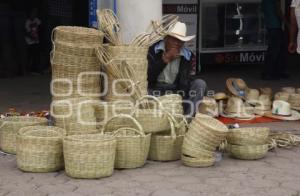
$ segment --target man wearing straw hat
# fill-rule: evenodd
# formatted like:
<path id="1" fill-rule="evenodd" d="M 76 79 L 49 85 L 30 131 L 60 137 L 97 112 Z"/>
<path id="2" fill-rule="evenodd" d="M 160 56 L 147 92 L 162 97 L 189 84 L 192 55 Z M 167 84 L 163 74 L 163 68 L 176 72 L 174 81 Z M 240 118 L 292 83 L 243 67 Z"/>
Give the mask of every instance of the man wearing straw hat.
<path id="1" fill-rule="evenodd" d="M 202 99 L 206 90 L 206 85 L 205 81 L 198 79 L 192 80 L 190 74 L 195 64 L 195 56 L 190 50 L 184 47 L 184 43 L 193 39 L 196 35 L 190 36 L 186 36 L 186 24 L 184 23 L 178 22 L 171 26 L 167 34 L 163 40 L 156 43 L 149 48 L 148 57 L 148 72 L 149 94 L 158 95 L 163 95 L 169 92 L 181 94 L 185 101 L 184 107 L 186 116 L 195 116 L 197 106 Z"/>

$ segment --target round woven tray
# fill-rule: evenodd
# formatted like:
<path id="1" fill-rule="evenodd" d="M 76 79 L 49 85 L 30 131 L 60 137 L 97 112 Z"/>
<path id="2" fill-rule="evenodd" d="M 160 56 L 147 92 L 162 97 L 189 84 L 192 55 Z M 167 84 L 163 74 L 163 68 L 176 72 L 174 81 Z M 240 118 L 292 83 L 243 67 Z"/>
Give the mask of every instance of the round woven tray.
<path id="1" fill-rule="evenodd" d="M 7 153 L 16 154 L 17 146 L 17 134 L 20 129 L 24 127 L 36 125 L 47 125 L 48 121 L 46 118 L 32 117 L 20 116 L 17 116 L 13 117 L 7 117 L 3 119 L 0 119 L 0 146 L 1 150 Z"/>
<path id="2" fill-rule="evenodd" d="M 17 142 L 17 164 L 18 168 L 24 171 L 31 172 L 52 172 L 57 171 L 63 168 L 64 164 L 63 159 L 63 152 L 62 139 L 66 134 L 65 130 L 57 127 L 43 126 L 28 126 L 20 129 L 18 133 Z"/>

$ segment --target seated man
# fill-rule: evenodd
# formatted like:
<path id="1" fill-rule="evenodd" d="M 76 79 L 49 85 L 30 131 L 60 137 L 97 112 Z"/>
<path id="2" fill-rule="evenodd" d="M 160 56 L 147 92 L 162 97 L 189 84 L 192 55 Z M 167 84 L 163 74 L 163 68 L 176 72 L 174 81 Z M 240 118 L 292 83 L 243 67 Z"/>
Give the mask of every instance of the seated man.
<path id="1" fill-rule="evenodd" d="M 172 26 L 167 36 L 161 41 L 155 44 L 149 48 L 148 57 L 148 82 L 149 94 L 161 96 L 169 92 L 181 94 L 186 103 L 184 107 L 185 114 L 191 117 L 195 115 L 198 106 L 203 97 L 206 90 L 206 85 L 205 81 L 198 79 L 192 80 L 190 73 L 191 73 L 195 60 L 194 54 L 188 49 L 184 47 L 184 43 L 193 39 L 196 36 L 186 36 L 186 24 L 179 22 Z"/>

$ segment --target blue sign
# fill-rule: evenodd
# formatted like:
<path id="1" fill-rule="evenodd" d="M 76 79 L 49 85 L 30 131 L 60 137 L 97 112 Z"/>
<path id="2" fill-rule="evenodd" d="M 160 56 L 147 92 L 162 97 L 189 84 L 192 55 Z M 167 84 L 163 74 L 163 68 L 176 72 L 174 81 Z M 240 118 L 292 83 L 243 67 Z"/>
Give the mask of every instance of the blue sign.
<path id="1" fill-rule="evenodd" d="M 97 13 L 96 15 L 97 7 L 98 7 L 97 4 L 97 0 L 89 0 L 89 27 L 97 28 Z"/>

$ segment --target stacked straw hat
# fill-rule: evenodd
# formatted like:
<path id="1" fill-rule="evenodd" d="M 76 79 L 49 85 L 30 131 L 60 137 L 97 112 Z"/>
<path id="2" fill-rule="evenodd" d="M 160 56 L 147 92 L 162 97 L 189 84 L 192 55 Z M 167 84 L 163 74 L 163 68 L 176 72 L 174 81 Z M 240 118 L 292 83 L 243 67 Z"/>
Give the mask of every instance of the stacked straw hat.
<path id="1" fill-rule="evenodd" d="M 217 120 L 207 115 L 201 114 L 197 114 L 191 123 L 184 139 L 182 149 L 182 161 L 184 165 L 194 167 L 208 167 L 214 165 L 216 159 L 215 152 L 217 147 L 221 144 L 223 140 L 225 140 L 228 129 L 224 124 Z"/>
<path id="2" fill-rule="evenodd" d="M 99 96 L 100 92 L 100 64 L 96 56 L 95 49 L 102 46 L 104 34 L 99 31 L 90 28 L 67 26 L 58 26 L 53 30 L 52 37 L 53 49 L 51 53 L 52 75 L 52 83 L 51 87 L 53 98 L 54 100 L 77 97 L 84 97 Z"/>
<path id="3" fill-rule="evenodd" d="M 227 141 L 228 143 L 227 150 L 230 154 L 232 156 L 238 159 L 251 160 L 261 159 L 261 158 L 265 157 L 269 149 L 268 141 L 270 130 L 269 128 L 265 127 L 250 127 L 248 128 L 241 128 L 233 129 L 229 130 L 229 132 L 227 136 Z"/>

